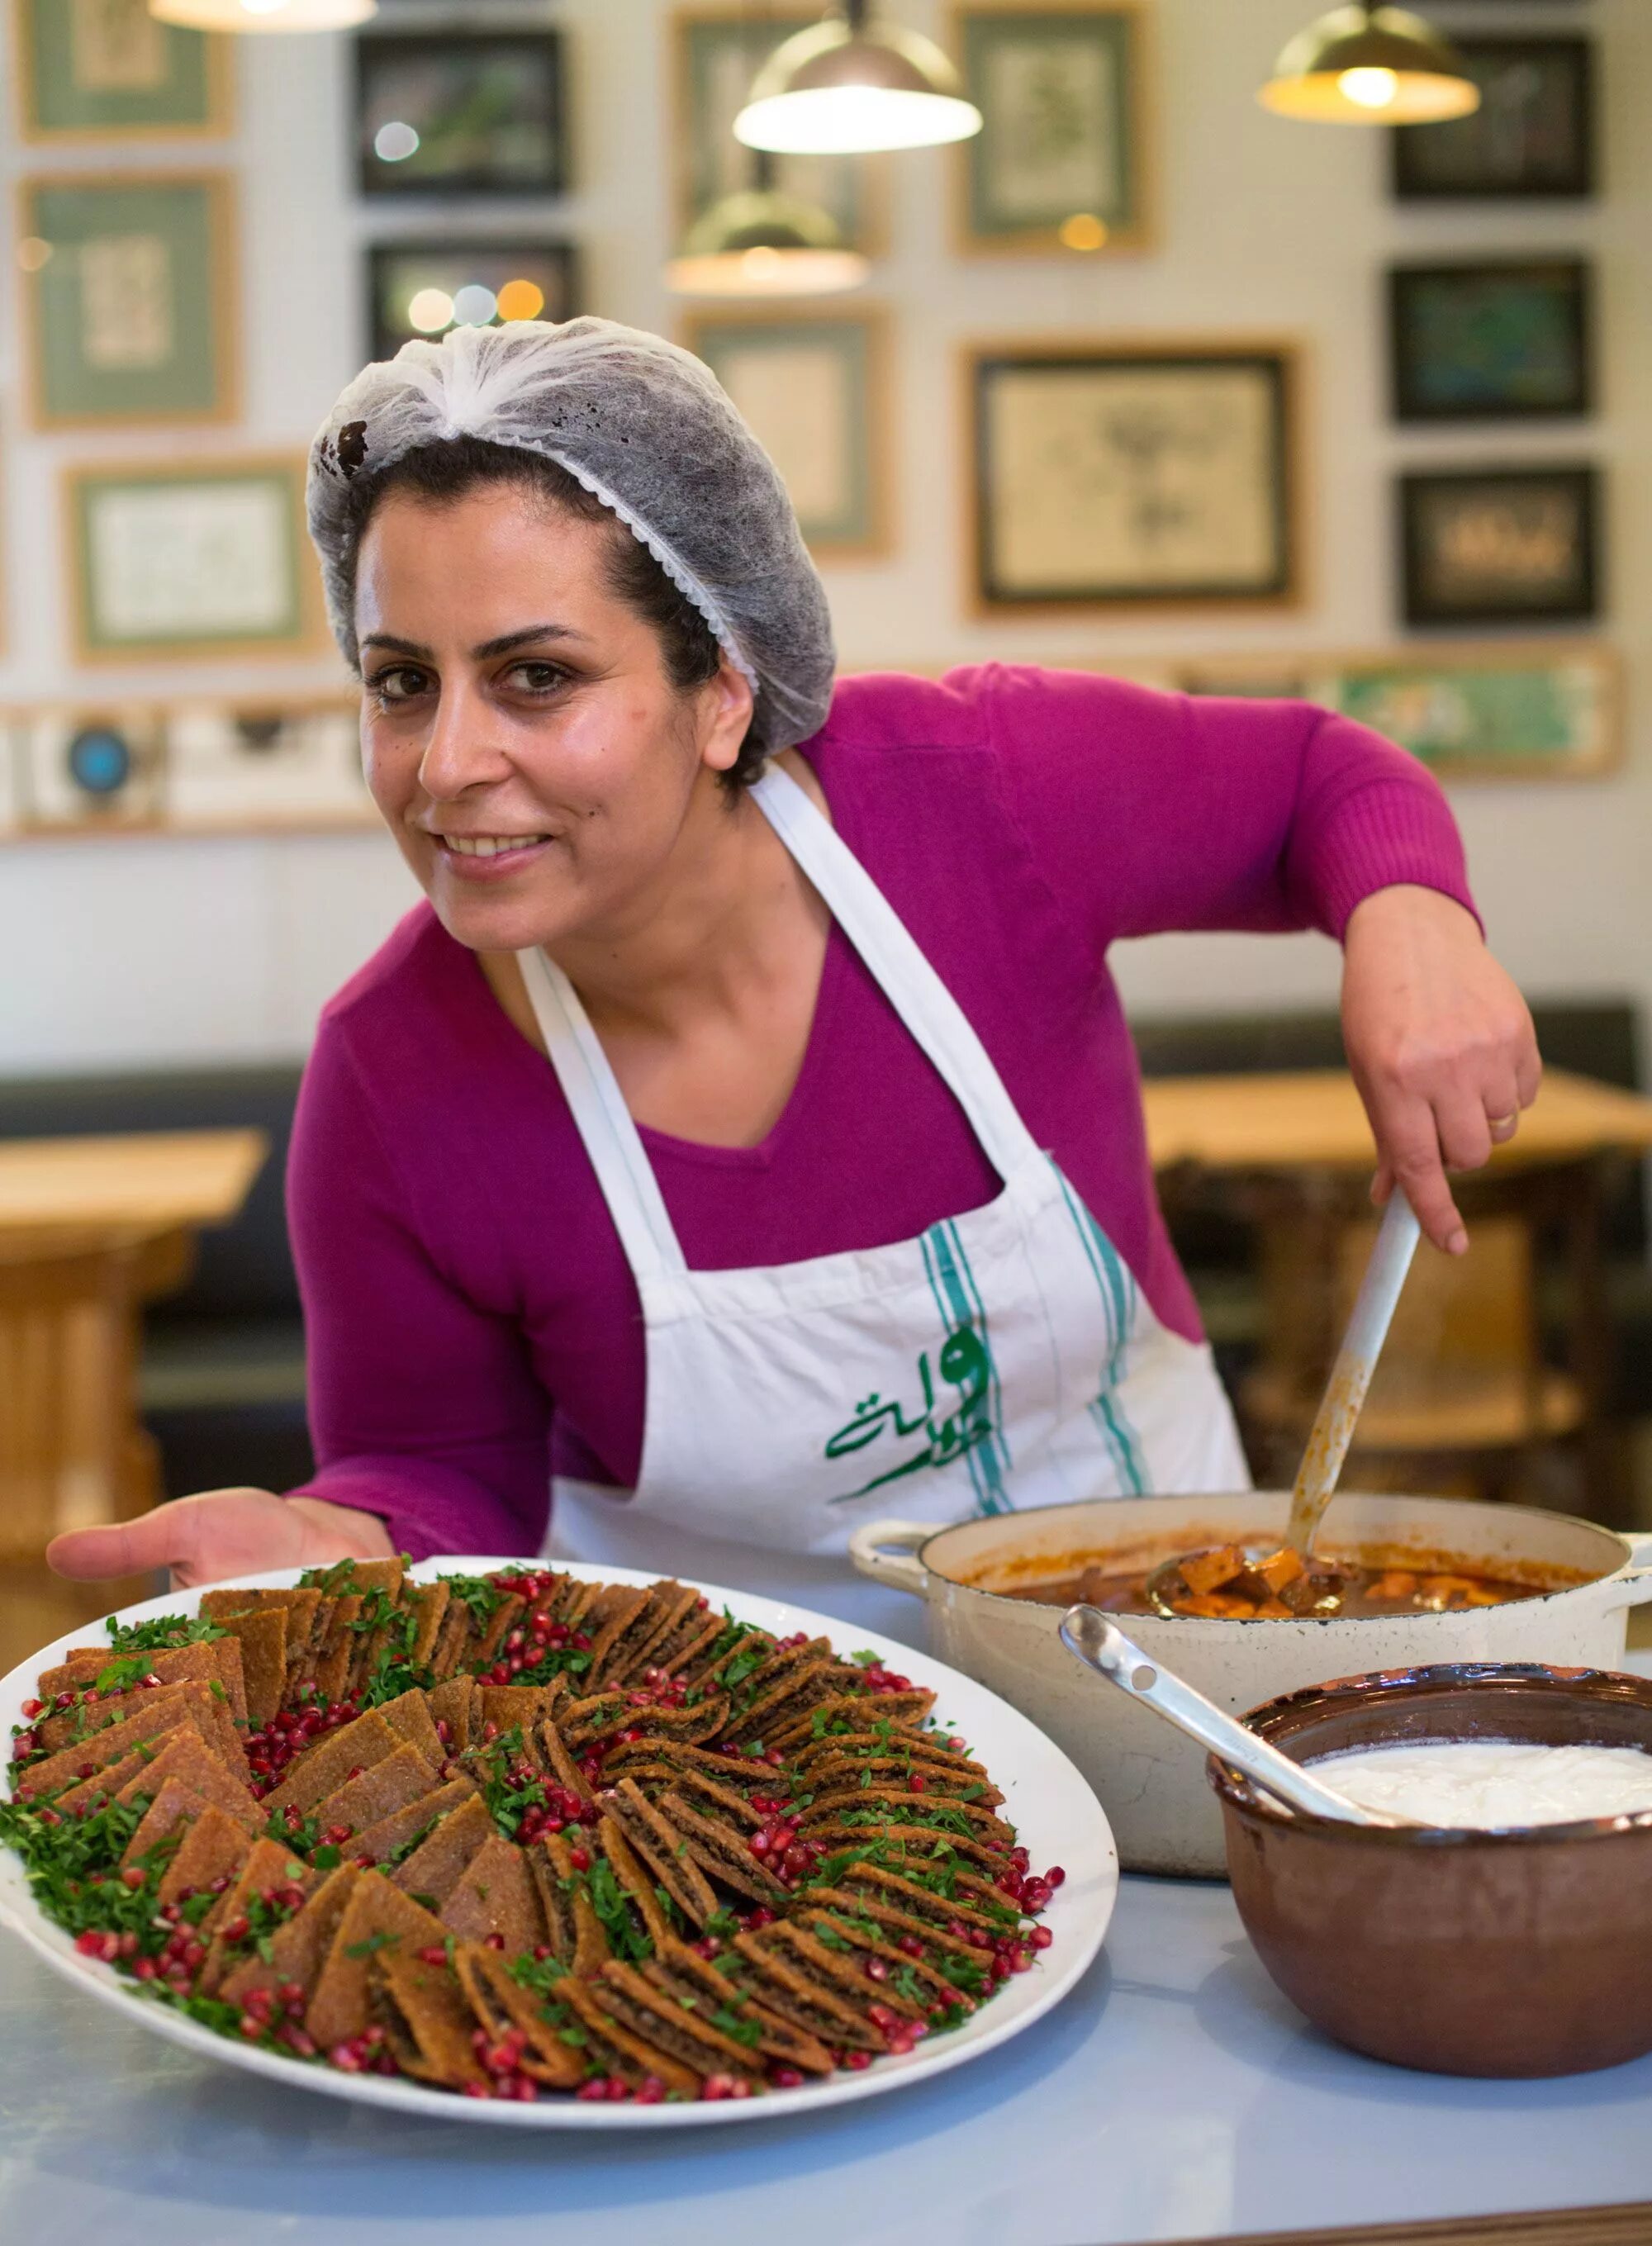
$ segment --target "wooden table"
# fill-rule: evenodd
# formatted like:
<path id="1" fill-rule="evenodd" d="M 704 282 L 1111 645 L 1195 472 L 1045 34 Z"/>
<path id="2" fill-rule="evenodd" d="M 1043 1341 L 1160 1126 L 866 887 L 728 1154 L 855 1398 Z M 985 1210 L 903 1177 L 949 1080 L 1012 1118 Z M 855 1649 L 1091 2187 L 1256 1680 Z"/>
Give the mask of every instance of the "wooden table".
<path id="1" fill-rule="evenodd" d="M 1445 1486 L 1506 1496 L 1544 1447 L 1572 1443 L 1581 1450 L 1587 1510 L 1615 1523 L 1627 1514 L 1630 1482 L 1622 1442 L 1608 1419 L 1614 1353 L 1600 1234 L 1608 1180 L 1624 1161 L 1652 1150 L 1652 1100 L 1582 1076 L 1551 1070 L 1517 1134 L 1482 1171 L 1453 1180 L 1454 1192 L 1480 1254 L 1458 1267 L 1424 1251 L 1412 1276 L 1362 1423 L 1363 1470 L 1380 1486 L 1411 1487 L 1411 1471 L 1461 1477 Z M 1327 1072 L 1157 1079 L 1143 1089 L 1149 1147 L 1167 1206 L 1190 1212 L 1220 1203 L 1258 1228 L 1261 1320 L 1260 1358 L 1237 1392 L 1247 1441 L 1264 1475 L 1288 1473 L 1323 1384 L 1365 1249 L 1366 1185 L 1376 1161 L 1371 1130 L 1351 1076 Z M 1536 1272 L 1539 1241 L 1565 1284 L 1566 1367 L 1548 1365 L 1540 1345 Z"/>
<path id="2" fill-rule="evenodd" d="M 1370 1171 L 1376 1163 L 1370 1127 L 1352 1078 L 1342 1071 L 1273 1074 L 1230 1074 L 1152 1079 L 1143 1087 L 1150 1153 L 1156 1170 L 1189 1162 L 1214 1171 Z M 1652 1151 L 1652 1100 L 1582 1076 L 1550 1070 L 1535 1106 L 1522 1116 L 1516 1139 L 1493 1153 L 1492 1171 L 1571 1162 L 1604 1153 Z"/>
<path id="3" fill-rule="evenodd" d="M 268 1155 L 268 1141 L 256 1131 L 231 1131 L 0 1141 L 0 1657 L 9 1644 L 20 1651 L 147 1589 L 145 1584 L 96 1588 L 85 1594 L 49 1576 L 42 1562 L 46 1542 L 61 1529 L 134 1515 L 159 1496 L 154 1447 L 139 1419 L 137 1373 L 141 1303 L 180 1283 L 189 1269 L 196 1232 L 233 1220 Z"/>

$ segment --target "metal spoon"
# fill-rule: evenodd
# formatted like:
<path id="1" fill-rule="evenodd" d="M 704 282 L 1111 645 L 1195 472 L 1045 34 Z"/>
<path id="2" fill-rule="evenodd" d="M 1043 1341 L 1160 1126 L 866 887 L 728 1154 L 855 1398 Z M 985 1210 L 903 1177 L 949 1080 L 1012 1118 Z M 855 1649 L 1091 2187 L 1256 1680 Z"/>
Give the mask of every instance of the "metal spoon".
<path id="1" fill-rule="evenodd" d="M 1295 1552 L 1305 1563 L 1311 1561 L 1315 1539 L 1330 1497 L 1335 1492 L 1376 1367 L 1421 1235 L 1418 1222 L 1402 1190 L 1394 1188 L 1342 1343 L 1309 1437 L 1295 1480 L 1282 1548 Z M 1181 1564 L 1180 1558 L 1162 1562 L 1148 1579 L 1147 1594 L 1158 1612 L 1174 1614 Z M 1304 1612 L 1335 1612 L 1341 1601 L 1331 1585 L 1302 1603 Z M 1251 1555 L 1264 1562 L 1273 1555 Z"/>
<path id="2" fill-rule="evenodd" d="M 1237 1767 L 1268 1793 L 1290 1807 L 1322 1817 L 1360 1825 L 1390 1827 L 1400 1821 L 1374 1814 L 1345 1799 L 1227 1713 L 1141 1649 L 1098 1610 L 1080 1603 L 1069 1610 L 1059 1628 L 1063 1643 L 1078 1660 L 1132 1698 L 1140 1700 L 1195 1740 Z"/>

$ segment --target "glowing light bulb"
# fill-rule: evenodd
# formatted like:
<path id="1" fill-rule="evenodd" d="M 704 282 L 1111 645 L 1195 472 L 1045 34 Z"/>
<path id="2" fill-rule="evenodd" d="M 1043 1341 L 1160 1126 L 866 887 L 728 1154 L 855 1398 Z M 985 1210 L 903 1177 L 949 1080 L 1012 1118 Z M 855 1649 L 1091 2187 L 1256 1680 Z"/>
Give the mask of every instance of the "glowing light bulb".
<path id="1" fill-rule="evenodd" d="M 1398 79 L 1395 71 L 1383 67 L 1355 67 L 1343 71 L 1337 80 L 1338 89 L 1349 100 L 1365 109 L 1382 110 L 1393 105 L 1398 88 Z"/>
<path id="2" fill-rule="evenodd" d="M 432 288 L 418 291 L 408 304 L 407 316 L 411 325 L 423 334 L 438 334 L 454 324 L 456 309 L 454 298 L 444 290 Z"/>
<path id="3" fill-rule="evenodd" d="M 1059 239 L 1064 247 L 1076 251 L 1087 252 L 1098 250 L 1104 247 L 1109 238 L 1109 229 L 1105 222 L 1093 213 L 1077 213 L 1069 217 L 1059 228 Z"/>
<path id="4" fill-rule="evenodd" d="M 374 143 L 375 153 L 384 162 L 395 163 L 405 160 L 417 153 L 421 145 L 420 134 L 410 125 L 398 119 L 384 124 L 376 134 Z"/>
<path id="5" fill-rule="evenodd" d="M 470 326 L 485 326 L 493 322 L 498 312 L 498 299 L 494 292 L 482 283 L 466 284 L 457 291 L 453 298 L 453 316 L 457 323 Z"/>
<path id="6" fill-rule="evenodd" d="M 545 293 L 534 283 L 524 277 L 506 281 L 499 292 L 496 306 L 500 318 L 507 323 L 536 320 L 546 307 Z"/>

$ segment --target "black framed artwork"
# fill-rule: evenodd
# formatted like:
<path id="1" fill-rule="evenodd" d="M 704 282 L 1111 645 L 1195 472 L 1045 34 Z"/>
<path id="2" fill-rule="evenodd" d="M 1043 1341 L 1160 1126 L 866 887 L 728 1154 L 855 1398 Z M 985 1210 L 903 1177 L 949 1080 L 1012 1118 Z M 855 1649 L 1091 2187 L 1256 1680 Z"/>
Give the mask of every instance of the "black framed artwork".
<path id="1" fill-rule="evenodd" d="M 1399 480 L 1403 609 L 1407 623 L 1421 626 L 1572 623 L 1594 618 L 1599 612 L 1599 477 L 1590 466 L 1519 466 L 1407 473 Z"/>
<path id="2" fill-rule="evenodd" d="M 495 196 L 540 196 L 561 194 L 568 181 L 563 41 L 556 31 L 360 33 L 356 41 L 357 135 L 362 190 L 371 196 L 486 194 Z"/>
<path id="3" fill-rule="evenodd" d="M 375 361 L 393 357 L 405 344 L 419 337 L 435 343 L 458 325 L 496 326 L 526 320 L 562 322 L 578 312 L 578 259 L 574 246 L 564 242 L 450 238 L 393 241 L 372 244 L 367 252 L 367 332 L 369 354 Z"/>
<path id="4" fill-rule="evenodd" d="M 1454 40 L 1482 97 L 1478 111 L 1457 119 L 1394 128 L 1391 134 L 1393 193 L 1401 201 L 1480 199 L 1565 199 L 1588 196 L 1596 190 L 1596 164 L 1593 49 L 1586 37 L 1560 36 L 1462 37 Z"/>
<path id="5" fill-rule="evenodd" d="M 1391 399 L 1394 419 L 1404 423 L 1488 418 L 1540 419 L 1586 413 L 1593 404 L 1591 269 L 1581 259 L 1525 259 L 1405 266 L 1391 269 L 1388 277 Z"/>
<path id="6" fill-rule="evenodd" d="M 1030 344 L 1017 341 L 964 354 L 972 447 L 968 468 L 973 509 L 971 602 L 977 613 L 1135 604 L 1288 605 L 1301 597 L 1296 354 L 1291 346 L 1177 340 L 1168 343 Z"/>

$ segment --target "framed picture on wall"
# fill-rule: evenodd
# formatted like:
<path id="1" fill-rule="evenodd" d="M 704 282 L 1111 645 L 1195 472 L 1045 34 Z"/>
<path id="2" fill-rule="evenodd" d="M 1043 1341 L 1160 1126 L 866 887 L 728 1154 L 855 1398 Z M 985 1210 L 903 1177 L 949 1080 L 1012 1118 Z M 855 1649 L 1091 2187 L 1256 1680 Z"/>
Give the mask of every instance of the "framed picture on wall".
<path id="1" fill-rule="evenodd" d="M 968 354 L 975 604 L 982 610 L 1159 603 L 1183 605 L 1288 604 L 1300 596 L 1295 401 L 1301 376 L 1292 345 L 1222 341 L 1118 346 L 1064 343 L 976 347 Z"/>
<path id="2" fill-rule="evenodd" d="M 69 559 L 76 656 L 88 663 L 303 652 L 320 643 L 320 583 L 304 529 L 305 458 L 285 454 L 161 463 L 112 463 L 71 468 L 65 477 L 65 544 Z"/>
<path id="3" fill-rule="evenodd" d="M 1190 664 L 1174 682 L 1186 691 L 1242 696 L 1288 694 L 1361 721 L 1397 742 L 1438 774 L 1453 781 L 1506 779 L 1594 777 L 1619 766 L 1624 752 L 1621 666 L 1615 650 L 1596 642 L 1535 643 L 1390 651 L 1345 657 L 1303 655 L 1288 669 L 1275 657 Z"/>
<path id="4" fill-rule="evenodd" d="M 887 552 L 890 541 L 888 358 L 885 320 L 877 310 L 858 310 L 853 313 L 782 311 L 711 312 L 692 317 L 685 325 L 685 344 L 710 366 L 775 463 L 790 493 L 812 554 L 825 560 L 868 556 Z"/>
<path id="5" fill-rule="evenodd" d="M 1581 259 L 1547 259 L 1399 267 L 1388 276 L 1393 412 L 1399 421 L 1431 421 L 1485 417 L 1537 419 L 1587 413 L 1593 404 L 1590 268 Z"/>
<path id="6" fill-rule="evenodd" d="M 955 150 L 957 243 L 965 253 L 1135 250 L 1148 243 L 1146 17 L 1135 0 L 1042 0 L 1042 4 L 995 4 L 995 0 L 960 0 L 951 13 L 952 41 L 969 97 L 982 112 L 983 130 Z"/>
<path id="7" fill-rule="evenodd" d="M 766 174 L 777 190 L 823 208 L 836 223 L 846 244 L 873 256 L 884 248 L 887 174 L 878 160 L 865 157 L 778 155 L 766 159 L 734 140 L 732 126 L 760 66 L 785 37 L 819 18 L 819 9 L 806 3 L 751 6 L 744 0 L 722 0 L 722 4 L 692 7 L 675 13 L 670 20 L 676 235 L 679 242 L 711 207 L 729 195 L 751 188 Z"/>
<path id="8" fill-rule="evenodd" d="M 565 190 L 569 174 L 562 34 L 554 30 L 361 33 L 357 37 L 357 107 L 361 184 L 369 196 L 438 195 L 549 196 Z"/>
<path id="9" fill-rule="evenodd" d="M 1597 183 L 1592 46 L 1581 36 L 1459 37 L 1455 40 L 1482 95 L 1479 110 L 1460 119 L 1391 130 L 1393 193 L 1401 201 L 1477 199 L 1567 199 L 1591 195 Z"/>
<path id="10" fill-rule="evenodd" d="M 576 251 L 568 242 L 488 240 L 459 241 L 450 238 L 376 243 L 367 252 L 368 348 L 375 361 L 393 357 L 405 342 L 418 337 L 436 342 L 457 325 L 494 326 L 521 320 L 565 321 L 578 311 Z"/>
<path id="11" fill-rule="evenodd" d="M 1422 626 L 1577 621 L 1594 617 L 1599 607 L 1598 474 L 1588 466 L 1519 466 L 1408 473 L 1399 480 L 1404 614 L 1408 623 Z"/>
<path id="12" fill-rule="evenodd" d="M 228 421 L 238 413 L 238 312 L 233 189 L 228 174 L 122 173 L 39 177 L 23 183 L 20 235 L 31 324 L 30 405 L 36 428 L 50 430 L 126 424 Z"/>
<path id="13" fill-rule="evenodd" d="M 25 141 L 69 144 L 151 136 L 175 139 L 222 137 L 231 126 L 230 42 L 159 22 L 148 13 L 147 0 L 11 0 L 21 134 Z"/>

